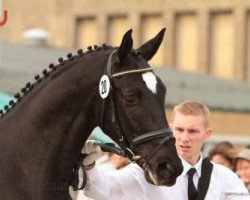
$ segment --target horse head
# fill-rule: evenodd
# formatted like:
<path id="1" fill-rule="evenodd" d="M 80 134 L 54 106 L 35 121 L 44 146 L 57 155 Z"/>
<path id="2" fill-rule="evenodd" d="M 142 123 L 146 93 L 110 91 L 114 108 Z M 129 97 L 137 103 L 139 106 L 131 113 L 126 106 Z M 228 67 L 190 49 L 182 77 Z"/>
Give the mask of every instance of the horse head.
<path id="1" fill-rule="evenodd" d="M 132 30 L 129 30 L 124 36 L 118 49 L 112 49 L 107 62 L 107 66 L 104 72 L 105 76 L 100 82 L 100 95 L 104 98 L 97 104 L 101 105 L 101 115 L 99 118 L 101 128 L 113 138 L 122 148 L 126 150 L 128 157 L 139 164 L 145 172 L 145 176 L 148 182 L 157 185 L 173 185 L 182 171 L 182 165 L 175 148 L 175 140 L 171 131 L 165 115 L 164 103 L 165 101 L 166 89 L 159 77 L 155 75 L 148 62 L 156 53 L 163 39 L 165 28 L 152 39 L 147 42 L 137 49 L 133 49 Z"/>

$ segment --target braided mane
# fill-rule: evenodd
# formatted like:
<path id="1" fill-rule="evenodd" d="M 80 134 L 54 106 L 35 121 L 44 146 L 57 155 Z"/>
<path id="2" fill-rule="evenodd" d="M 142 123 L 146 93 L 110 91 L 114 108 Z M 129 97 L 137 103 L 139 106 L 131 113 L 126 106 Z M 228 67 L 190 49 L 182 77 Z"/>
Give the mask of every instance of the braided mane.
<path id="1" fill-rule="evenodd" d="M 56 65 L 52 63 L 48 65 L 48 69 L 46 69 L 42 70 L 42 74 L 40 75 L 38 74 L 34 76 L 35 82 L 31 83 L 32 82 L 27 82 L 25 86 L 20 89 L 20 92 L 18 92 L 14 95 L 15 99 L 16 100 L 10 100 L 7 106 L 6 104 L 2 110 L 0 110 L 0 120 L 16 106 L 17 106 L 19 102 L 35 88 L 39 88 L 39 87 L 48 77 L 54 75 L 58 75 L 57 76 L 63 73 L 68 69 L 70 68 L 65 68 L 73 65 L 73 61 L 77 60 L 85 55 L 98 51 L 103 50 L 107 50 L 113 47 L 109 46 L 108 47 L 105 43 L 101 45 L 103 46 L 94 45 L 93 47 L 88 45 L 86 53 L 85 51 L 84 53 L 82 49 L 78 49 L 76 55 L 71 54 L 73 53 L 69 53 L 67 54 L 67 58 L 65 61 L 62 56 L 58 58 L 58 64 L 56 64 Z M 54 73 L 57 72 L 57 74 Z"/>

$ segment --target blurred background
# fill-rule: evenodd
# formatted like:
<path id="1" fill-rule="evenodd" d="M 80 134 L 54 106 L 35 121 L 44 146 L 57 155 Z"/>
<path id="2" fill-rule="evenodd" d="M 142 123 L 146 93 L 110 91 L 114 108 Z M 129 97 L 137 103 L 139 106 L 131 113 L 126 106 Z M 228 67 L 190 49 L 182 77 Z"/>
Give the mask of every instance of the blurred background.
<path id="1" fill-rule="evenodd" d="M 174 105 L 186 99 L 194 99 L 204 101 L 211 108 L 211 125 L 214 129 L 214 135 L 204 148 L 204 152 L 217 142 L 224 140 L 228 140 L 239 146 L 250 146 L 250 28 L 250 0 L 217 0 L 211 1 L 189 0 L 80 0 L 52 0 L 45 2 L 41 0 L 0 0 L 0 20 L 1 22 L 3 10 L 8 10 L 8 20 L 6 24 L 0 27 L 0 92 L 1 105 L 8 102 L 12 95 L 19 91 L 25 83 L 32 80 L 35 74 L 38 74 L 51 63 L 57 62 L 58 57 L 66 57 L 67 53 L 71 52 L 75 53 L 77 49 L 81 48 L 85 51 L 89 45 L 106 43 L 114 46 L 118 46 L 124 33 L 129 29 L 133 29 L 134 48 L 136 48 L 157 34 L 165 26 L 166 32 L 163 44 L 157 54 L 150 62 L 166 85 L 168 92 L 166 99 L 166 108 L 167 118 L 171 123 L 171 112 Z"/>

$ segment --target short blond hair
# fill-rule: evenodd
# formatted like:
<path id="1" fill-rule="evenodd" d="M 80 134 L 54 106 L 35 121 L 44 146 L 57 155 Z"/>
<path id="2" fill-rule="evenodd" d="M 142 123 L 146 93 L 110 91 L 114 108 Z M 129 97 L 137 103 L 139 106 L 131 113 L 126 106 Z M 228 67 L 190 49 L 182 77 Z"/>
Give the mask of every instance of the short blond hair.
<path id="1" fill-rule="evenodd" d="M 173 120 L 177 111 L 178 112 L 184 115 L 192 115 L 196 116 L 199 115 L 203 115 L 204 119 L 204 124 L 205 128 L 208 128 L 210 124 L 210 112 L 208 107 L 202 102 L 191 100 L 187 100 L 183 102 L 182 102 L 174 107 L 173 112 Z"/>

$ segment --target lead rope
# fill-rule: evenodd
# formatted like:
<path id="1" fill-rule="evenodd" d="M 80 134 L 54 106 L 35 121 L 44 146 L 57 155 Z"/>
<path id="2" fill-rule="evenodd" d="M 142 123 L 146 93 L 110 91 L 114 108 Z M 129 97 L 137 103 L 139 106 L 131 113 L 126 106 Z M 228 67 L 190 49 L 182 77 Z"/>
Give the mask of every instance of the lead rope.
<path id="1" fill-rule="evenodd" d="M 86 186 L 87 180 L 87 176 L 85 168 L 84 170 L 83 160 L 86 158 L 87 154 L 83 154 L 81 153 L 73 169 L 73 171 L 71 175 L 71 178 L 69 182 L 69 185 L 72 186 L 72 187 L 74 191 L 81 190 Z M 113 153 L 117 154 L 121 156 L 126 157 L 130 156 L 129 153 L 120 148 L 116 148 L 113 143 L 109 143 L 103 144 L 99 142 L 95 142 L 95 145 L 97 145 L 101 147 L 102 151 Z M 79 176 L 79 170 L 82 170 L 82 183 L 80 183 Z M 81 185 L 80 187 L 78 186 Z"/>
<path id="2" fill-rule="evenodd" d="M 87 177 L 86 170 L 84 168 L 83 164 L 83 160 L 86 158 L 87 154 L 83 154 L 81 153 L 73 169 L 73 171 L 71 175 L 71 178 L 69 182 L 69 185 L 72 186 L 73 190 L 73 191 L 82 190 L 86 185 L 87 181 Z M 82 182 L 80 188 L 79 185 L 79 181 L 80 183 L 79 176 L 79 172 L 81 168 L 82 170 Z"/>

